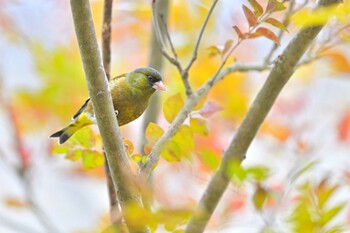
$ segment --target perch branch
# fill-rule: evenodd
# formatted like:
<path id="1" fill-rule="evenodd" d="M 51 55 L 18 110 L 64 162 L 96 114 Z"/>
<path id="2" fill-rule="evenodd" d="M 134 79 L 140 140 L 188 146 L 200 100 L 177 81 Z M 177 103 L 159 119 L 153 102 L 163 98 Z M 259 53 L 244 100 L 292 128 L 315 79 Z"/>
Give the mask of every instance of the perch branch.
<path id="1" fill-rule="evenodd" d="M 126 214 L 129 208 L 136 209 L 142 209 L 140 197 L 136 188 L 124 146 L 118 123 L 116 120 L 107 78 L 104 69 L 102 61 L 101 53 L 98 46 L 89 1 L 87 0 L 70 0 L 75 30 L 82 59 L 90 96 L 93 106 L 98 127 L 101 135 L 114 185 L 118 191 L 118 199 L 122 208 L 123 216 L 130 232 L 149 232 L 148 228 L 144 224 L 133 221 L 131 214 Z"/>

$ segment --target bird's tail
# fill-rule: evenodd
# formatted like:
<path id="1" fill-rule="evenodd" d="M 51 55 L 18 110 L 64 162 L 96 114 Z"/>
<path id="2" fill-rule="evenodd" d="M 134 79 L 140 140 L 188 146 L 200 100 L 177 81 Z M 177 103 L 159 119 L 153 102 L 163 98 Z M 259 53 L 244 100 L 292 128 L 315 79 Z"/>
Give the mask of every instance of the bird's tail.
<path id="1" fill-rule="evenodd" d="M 75 133 L 80 129 L 85 126 L 90 125 L 93 123 L 84 115 L 86 114 L 81 114 L 76 120 L 71 123 L 66 127 L 55 133 L 50 136 L 50 138 L 58 138 L 59 140 L 59 144 L 63 144 L 65 142 Z"/>
<path id="2" fill-rule="evenodd" d="M 58 138 L 59 140 L 59 144 L 63 144 L 66 141 L 76 132 L 82 127 L 81 125 L 77 125 L 75 124 L 76 122 L 71 123 L 71 124 L 64 128 L 59 131 L 58 131 L 50 136 L 50 138 Z"/>

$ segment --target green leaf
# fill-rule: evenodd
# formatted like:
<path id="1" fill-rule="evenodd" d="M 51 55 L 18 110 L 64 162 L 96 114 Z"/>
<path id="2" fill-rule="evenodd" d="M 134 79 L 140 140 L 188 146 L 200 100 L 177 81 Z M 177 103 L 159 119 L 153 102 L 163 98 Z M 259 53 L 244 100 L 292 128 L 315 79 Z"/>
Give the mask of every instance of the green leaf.
<path id="1" fill-rule="evenodd" d="M 288 32 L 288 31 L 284 24 L 281 22 L 273 18 L 267 18 L 264 22 L 272 25 L 280 29 Z"/>
<path id="2" fill-rule="evenodd" d="M 255 207 L 258 211 L 261 211 L 264 203 L 265 203 L 266 199 L 267 199 L 268 193 L 260 184 L 257 184 L 257 186 L 253 196 L 253 203 Z"/>
<path id="3" fill-rule="evenodd" d="M 150 122 L 146 129 L 145 134 L 147 141 L 153 144 L 163 135 L 164 131 L 161 127 L 156 124 L 152 122 Z"/>
<path id="4" fill-rule="evenodd" d="M 268 168 L 263 166 L 254 166 L 245 169 L 247 176 L 251 178 L 256 181 L 262 181 L 268 178 L 270 172 Z"/>
<path id="5" fill-rule="evenodd" d="M 58 154 L 66 154 L 70 149 L 66 146 L 60 145 L 56 143 L 53 146 L 52 150 L 51 151 L 51 152 L 53 155 Z"/>
<path id="6" fill-rule="evenodd" d="M 78 144 L 85 148 L 89 148 L 93 147 L 94 135 L 90 127 L 86 127 L 80 130 L 72 136 L 73 140 L 72 139 L 73 143 Z"/>
<path id="7" fill-rule="evenodd" d="M 268 3 L 267 7 L 266 8 L 266 12 L 274 12 L 281 11 L 287 8 L 283 5 L 283 3 L 276 0 L 269 0 Z"/>
<path id="8" fill-rule="evenodd" d="M 243 181 L 247 178 L 247 174 L 245 170 L 243 169 L 238 161 L 231 161 L 228 165 L 228 171 L 227 169 L 228 175 L 233 174 L 233 177 L 238 179 L 238 180 L 242 182 Z"/>
<path id="9" fill-rule="evenodd" d="M 346 205 L 345 201 L 344 203 L 341 203 L 332 208 L 328 210 L 322 214 L 321 223 L 322 226 L 326 225 L 329 221 L 330 221 L 338 214 L 343 210 Z"/>
<path id="10" fill-rule="evenodd" d="M 243 10 L 246 18 L 250 27 L 252 27 L 256 25 L 257 23 L 257 17 L 255 15 L 247 6 L 243 5 L 242 8 L 243 6 Z"/>
<path id="11" fill-rule="evenodd" d="M 91 150 L 84 150 L 82 154 L 82 160 L 84 169 L 92 169 L 103 165 L 104 163 L 104 158 L 103 154 L 97 151 Z"/>
<path id="12" fill-rule="evenodd" d="M 175 118 L 183 106 L 184 104 L 184 102 L 179 92 L 176 94 L 168 98 L 164 103 L 163 108 L 163 112 L 166 119 L 170 124 Z"/>
<path id="13" fill-rule="evenodd" d="M 208 125 L 206 120 L 198 118 L 192 118 L 191 116 L 190 121 L 190 126 L 194 133 L 196 133 L 202 136 L 208 136 L 209 132 L 209 130 Z"/>
<path id="14" fill-rule="evenodd" d="M 263 9 L 261 5 L 255 0 L 248 0 L 248 1 L 253 8 L 257 17 L 261 16 L 263 12 Z"/>
<path id="15" fill-rule="evenodd" d="M 216 151 L 209 149 L 203 149 L 198 153 L 198 157 L 203 164 L 205 166 L 211 170 L 213 171 L 216 170 L 220 163 L 220 156 Z"/>

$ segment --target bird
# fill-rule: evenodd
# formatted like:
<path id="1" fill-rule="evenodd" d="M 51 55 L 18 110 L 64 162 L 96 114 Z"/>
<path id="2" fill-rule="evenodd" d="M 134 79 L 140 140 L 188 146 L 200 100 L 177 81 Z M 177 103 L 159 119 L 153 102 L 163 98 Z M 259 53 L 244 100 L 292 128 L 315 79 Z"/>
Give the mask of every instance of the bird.
<path id="1" fill-rule="evenodd" d="M 135 120 L 140 117 L 147 107 L 150 98 L 157 90 L 165 92 L 166 88 L 162 81 L 163 79 L 161 74 L 156 70 L 150 67 L 144 67 L 142 68 L 138 68 L 130 72 L 115 77 L 108 82 L 109 88 L 111 91 L 112 100 L 116 116 L 119 126 L 125 125 Z M 52 134 L 49 138 L 58 138 L 58 143 L 62 144 L 67 141 L 70 137 L 80 129 L 86 126 L 96 124 L 96 120 L 91 100 L 89 97 L 73 117 L 71 123 L 66 127 Z"/>

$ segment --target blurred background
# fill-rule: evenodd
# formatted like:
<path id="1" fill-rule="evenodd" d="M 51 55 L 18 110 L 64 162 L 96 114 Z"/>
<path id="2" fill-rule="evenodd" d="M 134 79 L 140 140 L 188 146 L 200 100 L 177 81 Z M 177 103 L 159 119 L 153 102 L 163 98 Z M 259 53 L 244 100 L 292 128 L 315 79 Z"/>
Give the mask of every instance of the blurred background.
<path id="1" fill-rule="evenodd" d="M 100 142 L 96 125 L 85 129 L 75 135 L 65 147 L 57 146 L 57 142 L 47 138 L 54 132 L 66 125 L 88 96 L 82 64 L 75 36 L 69 0 L 0 0 L 0 226 L 0 232 L 100 232 L 109 225 L 109 203 Z M 274 232 L 297 232 L 298 226 L 307 226 L 318 230 L 306 232 L 349 232 L 350 212 L 349 206 L 350 180 L 350 98 L 349 27 L 333 22 L 320 34 L 314 47 L 328 48 L 322 59 L 316 58 L 298 69 L 279 97 L 248 152 L 242 171 L 237 173 L 208 226 L 208 232 L 263 232 L 268 229 Z M 184 158 L 167 158 L 161 160 L 154 173 L 155 201 L 156 208 L 183 209 L 189 210 L 194 207 L 220 160 L 221 154 L 227 147 L 254 97 L 267 77 L 268 72 L 231 73 L 211 90 L 205 101 L 207 107 L 201 112 L 195 111 L 190 114 L 206 121 L 205 126 L 194 137 L 194 143 Z M 112 36 L 112 77 L 149 64 L 152 57 L 150 53 L 152 30 L 151 1 L 137 0 L 115 0 L 113 7 Z M 249 5 L 247 1 L 221 0 L 218 4 L 206 30 L 199 51 L 198 58 L 190 72 L 190 82 L 195 90 L 213 75 L 220 65 L 220 56 L 210 56 L 211 46 L 221 47 L 228 40 L 238 40 L 231 26 L 238 25 L 243 31 L 248 28 L 241 4 Z M 171 0 L 169 4 L 168 28 L 180 60 L 186 63 L 191 56 L 199 31 L 211 5 L 211 0 Z M 244 41 L 228 60 L 228 66 L 238 60 L 241 64 L 262 63 L 273 46 L 273 42 L 265 38 Z M 163 73 L 168 91 L 158 95 L 162 103 L 170 97 L 179 93 L 182 99 L 186 98 L 180 77 L 175 67 L 164 60 Z M 132 157 L 145 154 L 142 139 L 144 134 L 143 117 L 122 128 L 123 137 L 133 145 Z M 100 42 L 103 13 L 103 0 L 91 0 L 96 32 Z M 298 29 L 291 23 L 272 59 L 280 53 Z M 158 232 L 171 232 L 181 229 L 181 224 L 171 227 L 165 224 L 158 226 Z M 161 109 L 157 114 L 159 126 L 166 130 L 169 125 Z M 295 1 L 299 6 L 313 6 L 313 1 Z M 286 11 L 276 12 L 275 18 L 282 20 Z M 345 26 L 341 34 L 334 31 Z M 137 170 L 136 162 L 131 161 L 133 168 Z M 267 1 L 258 1 L 265 6 Z"/>

